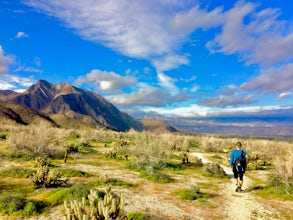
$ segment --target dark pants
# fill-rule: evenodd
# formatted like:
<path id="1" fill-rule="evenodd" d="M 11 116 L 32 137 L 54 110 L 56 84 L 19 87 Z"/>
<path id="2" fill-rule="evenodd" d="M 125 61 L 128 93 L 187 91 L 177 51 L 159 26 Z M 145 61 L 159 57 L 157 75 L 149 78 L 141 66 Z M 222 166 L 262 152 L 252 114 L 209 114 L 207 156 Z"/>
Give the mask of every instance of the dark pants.
<path id="1" fill-rule="evenodd" d="M 235 165 L 233 167 L 234 178 L 237 179 L 239 177 L 240 180 L 243 181 L 243 175 L 245 171 L 243 168 Z"/>

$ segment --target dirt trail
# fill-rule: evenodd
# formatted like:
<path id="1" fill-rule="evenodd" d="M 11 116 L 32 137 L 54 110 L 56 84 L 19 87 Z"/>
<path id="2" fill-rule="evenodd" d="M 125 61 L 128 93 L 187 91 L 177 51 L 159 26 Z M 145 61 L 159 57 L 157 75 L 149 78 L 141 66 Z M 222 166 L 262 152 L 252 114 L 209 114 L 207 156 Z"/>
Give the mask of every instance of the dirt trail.
<path id="1" fill-rule="evenodd" d="M 243 192 L 239 193 L 235 192 L 236 187 L 231 168 L 223 165 L 221 165 L 225 172 L 231 177 L 231 182 L 223 184 L 222 189 L 223 189 L 220 193 L 225 199 L 222 207 L 218 207 L 224 212 L 224 219 L 235 220 L 233 219 L 242 220 L 252 219 L 255 220 L 282 219 L 279 214 L 277 210 L 270 206 L 262 202 L 255 196 L 253 194 L 249 188 L 251 187 L 253 182 L 251 178 L 250 178 L 245 175 L 244 178 Z M 206 163 L 213 162 L 207 159 L 207 154 L 194 152 L 193 151 L 192 155 L 202 159 L 202 163 Z"/>

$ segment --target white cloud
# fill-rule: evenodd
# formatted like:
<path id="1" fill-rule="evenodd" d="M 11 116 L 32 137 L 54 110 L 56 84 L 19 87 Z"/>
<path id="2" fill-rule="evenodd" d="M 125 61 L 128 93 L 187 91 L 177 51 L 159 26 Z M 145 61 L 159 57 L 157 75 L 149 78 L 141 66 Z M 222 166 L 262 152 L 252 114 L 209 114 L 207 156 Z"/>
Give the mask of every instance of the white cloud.
<path id="1" fill-rule="evenodd" d="M 242 96 L 240 95 L 216 95 L 216 96 L 205 98 L 198 100 L 198 104 L 206 106 L 224 108 L 229 107 L 233 107 L 241 105 L 250 104 L 256 101 L 253 95 Z"/>
<path id="2" fill-rule="evenodd" d="M 171 27 L 176 31 L 189 33 L 198 28 L 205 28 L 203 29 L 209 28 L 216 27 L 222 24 L 224 19 L 223 15 L 222 8 L 219 7 L 215 9 L 210 12 L 207 11 L 199 8 L 199 5 L 197 5 L 187 11 L 181 12 L 175 15 L 173 19 L 171 21 Z"/>
<path id="3" fill-rule="evenodd" d="M 112 96 L 106 96 L 107 99 L 112 103 L 118 106 L 161 106 L 165 105 L 166 100 L 170 97 L 170 94 L 167 92 L 158 88 L 152 87 L 141 87 L 138 92 L 134 92 L 129 94 L 123 94 Z"/>
<path id="4" fill-rule="evenodd" d="M 15 37 L 15 38 L 19 39 L 20 38 L 26 38 L 30 36 L 26 33 L 24 32 L 18 32 Z"/>
<path id="5" fill-rule="evenodd" d="M 201 106 L 194 104 L 190 104 L 192 105 L 181 107 L 175 107 L 168 109 L 161 107 L 148 107 L 143 110 L 146 114 L 150 113 L 160 115 L 164 115 L 174 117 L 197 117 L 220 116 L 241 116 L 245 115 L 250 116 L 264 116 L 264 114 L 269 115 L 282 115 L 279 111 L 285 111 L 285 112 L 289 111 L 292 116 L 292 107 L 268 106 L 257 106 L 237 107 L 217 108 L 213 107 Z"/>
<path id="6" fill-rule="evenodd" d="M 283 61 L 289 60 L 293 58 L 293 33 L 283 31 L 286 30 L 292 30 L 292 28 L 283 28 L 290 25 L 284 21 L 277 20 L 280 13 L 279 10 L 270 8 L 257 11 L 257 5 L 252 3 L 248 3 L 244 1 L 238 1 L 232 9 L 224 13 L 224 19 L 222 33 L 218 34 L 215 38 L 206 44 L 207 47 L 212 53 L 219 52 L 226 54 L 237 54 L 248 64 L 252 64 L 254 63 L 264 65 L 274 64 Z"/>
<path id="7" fill-rule="evenodd" d="M 169 91 L 173 94 L 175 94 L 179 92 L 179 90 L 175 85 L 175 83 L 177 80 L 173 78 L 169 77 L 163 73 L 162 72 L 158 72 L 157 77 L 158 75 L 158 80 L 161 86 Z"/>
<path id="8" fill-rule="evenodd" d="M 199 90 L 198 89 L 201 87 L 198 85 L 193 85 L 190 89 L 191 92 L 195 92 Z"/>
<path id="9" fill-rule="evenodd" d="M 14 58 L 13 60 L 12 56 L 8 56 L 4 54 L 4 50 L 2 48 L 0 44 L 0 75 L 7 74 L 8 74 L 8 65 L 14 62 Z"/>
<path id="10" fill-rule="evenodd" d="M 188 61 L 187 55 L 181 55 L 172 54 L 158 58 L 152 59 L 152 63 L 157 70 L 157 71 L 161 72 L 170 70 L 174 69 L 179 66 L 189 64 L 189 59 Z"/>
<path id="11" fill-rule="evenodd" d="M 124 88 L 129 87 L 136 85 L 137 81 L 138 80 L 134 77 L 130 76 L 121 76 L 114 72 L 103 71 L 99 70 L 92 70 L 91 72 L 83 76 L 78 77 L 75 82 L 75 83 L 79 86 L 83 84 L 88 84 L 94 86 L 96 90 L 106 92 L 111 92 L 120 91 Z"/>
<path id="12" fill-rule="evenodd" d="M 42 73 L 43 71 L 43 70 L 36 68 L 32 67 L 28 67 L 23 65 L 21 66 L 19 66 L 16 70 L 15 68 L 15 72 L 21 72 L 36 73 Z"/>
<path id="13" fill-rule="evenodd" d="M 284 99 L 290 97 L 292 94 L 292 92 L 283 92 L 285 93 L 280 93 L 278 97 L 278 99 Z"/>
<path id="14" fill-rule="evenodd" d="M 14 75 L 10 74 L 6 74 L 1 77 L 0 84 L 0 88 L 4 90 L 13 90 L 18 92 L 26 89 L 30 86 L 35 83 L 35 80 L 33 78 L 21 77 Z"/>
<path id="15" fill-rule="evenodd" d="M 280 67 L 276 68 L 263 69 L 258 77 L 256 77 L 241 85 L 241 89 L 248 91 L 256 90 L 260 92 L 265 94 L 282 93 L 287 93 L 293 91 L 293 62 L 292 64 L 284 65 Z"/>
<path id="16" fill-rule="evenodd" d="M 79 34 L 87 39 L 101 43 L 128 56 L 139 58 L 149 58 L 150 56 L 167 54 L 177 46 L 178 39 L 182 38 L 181 34 L 174 32 L 170 34 L 170 19 L 176 12 L 172 9 L 180 6 L 175 1 L 170 1 L 166 4 L 160 1 L 152 1 L 108 0 L 110 1 L 99 0 L 94 2 L 87 0 L 74 1 L 60 0 L 45 1 L 27 0 L 26 4 L 41 10 L 60 19 L 69 26 L 76 29 Z"/>

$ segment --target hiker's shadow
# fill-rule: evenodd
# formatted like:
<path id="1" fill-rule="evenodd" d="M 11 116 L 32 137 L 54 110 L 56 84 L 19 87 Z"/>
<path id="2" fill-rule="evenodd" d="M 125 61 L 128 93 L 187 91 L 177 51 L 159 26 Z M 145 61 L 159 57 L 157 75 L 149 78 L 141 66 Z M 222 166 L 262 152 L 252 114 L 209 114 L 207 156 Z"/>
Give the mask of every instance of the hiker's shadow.
<path id="1" fill-rule="evenodd" d="M 244 189 L 240 192 L 243 193 L 248 193 L 252 191 L 252 190 L 248 188 L 249 189 Z"/>

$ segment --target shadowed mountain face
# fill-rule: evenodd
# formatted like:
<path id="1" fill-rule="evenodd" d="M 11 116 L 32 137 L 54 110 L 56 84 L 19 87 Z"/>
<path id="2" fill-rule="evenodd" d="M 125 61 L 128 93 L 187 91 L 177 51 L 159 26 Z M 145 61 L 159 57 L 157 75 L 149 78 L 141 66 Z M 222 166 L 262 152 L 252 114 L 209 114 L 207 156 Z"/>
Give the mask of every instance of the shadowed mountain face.
<path id="1" fill-rule="evenodd" d="M 14 103 L 2 100 L 0 100 L 0 118 L 5 118 L 5 119 L 13 121 L 19 124 L 25 125 L 32 124 L 47 124 L 53 126 L 57 126 L 57 124 L 49 117 L 44 114 L 38 112 L 33 110 Z"/>
<path id="2" fill-rule="evenodd" d="M 6 99 L 18 104 L 32 109 L 38 111 L 51 114 L 62 114 L 68 117 L 83 121 L 89 123 L 96 124 L 113 130 L 122 131 L 126 131 L 132 128 L 136 130 L 142 130 L 142 123 L 134 119 L 128 115 L 119 111 L 118 109 L 104 98 L 95 93 L 77 88 L 68 83 L 52 84 L 41 79 L 37 84 L 33 85 L 28 89 L 25 92 L 11 95 L 11 93 L 2 91 L 0 92 L 1 98 L 6 97 Z M 8 93 L 9 95 L 4 95 Z"/>

